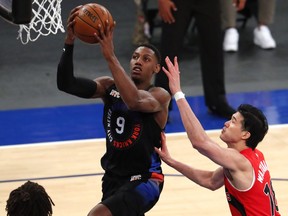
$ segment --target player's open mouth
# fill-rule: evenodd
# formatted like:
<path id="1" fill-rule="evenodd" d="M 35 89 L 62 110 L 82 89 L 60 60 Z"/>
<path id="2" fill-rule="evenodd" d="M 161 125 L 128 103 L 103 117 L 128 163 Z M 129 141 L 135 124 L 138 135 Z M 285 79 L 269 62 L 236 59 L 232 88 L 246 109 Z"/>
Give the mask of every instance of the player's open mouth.
<path id="1" fill-rule="evenodd" d="M 133 67 L 132 71 L 138 73 L 140 73 L 142 71 L 141 67 L 136 66 L 134 67 Z"/>

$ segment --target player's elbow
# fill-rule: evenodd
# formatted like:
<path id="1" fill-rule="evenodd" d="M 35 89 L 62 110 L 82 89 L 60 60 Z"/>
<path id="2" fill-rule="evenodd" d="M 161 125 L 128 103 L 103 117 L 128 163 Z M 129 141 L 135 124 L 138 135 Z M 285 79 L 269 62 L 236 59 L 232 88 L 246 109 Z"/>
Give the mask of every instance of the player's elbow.
<path id="1" fill-rule="evenodd" d="M 73 93 L 71 86 L 71 83 L 70 85 L 69 81 L 66 80 L 61 78 L 62 77 L 57 77 L 57 86 L 58 90 L 62 91 L 66 93 L 71 94 Z"/>
<path id="2" fill-rule="evenodd" d="M 62 91 L 67 92 L 68 90 L 67 86 L 63 80 L 59 79 L 57 79 L 57 86 L 58 90 Z"/>
<path id="3" fill-rule="evenodd" d="M 205 141 L 204 139 L 197 139 L 197 141 L 190 142 L 192 143 L 192 147 L 198 151 L 201 152 L 203 151 L 203 149 Z"/>
<path id="4" fill-rule="evenodd" d="M 216 191 L 217 189 L 213 187 L 207 187 L 207 189 L 209 189 L 211 191 Z"/>
<path id="5" fill-rule="evenodd" d="M 63 91 L 65 91 L 65 87 L 62 82 L 60 82 L 57 78 L 57 86 L 58 90 Z"/>
<path id="6" fill-rule="evenodd" d="M 138 101 L 130 100 L 132 101 L 128 101 L 126 102 L 126 106 L 127 106 L 129 110 L 134 111 L 138 111 L 139 110 L 141 106 L 139 102 L 138 104 Z"/>
<path id="7" fill-rule="evenodd" d="M 138 96 L 139 95 L 135 95 L 131 96 L 131 95 L 128 97 L 123 97 L 123 99 L 128 109 L 132 111 L 139 111 L 143 105 L 142 101 L 141 100 Z"/>
<path id="8" fill-rule="evenodd" d="M 73 86 L 73 80 L 65 79 L 65 77 L 58 75 L 57 78 L 57 86 L 58 90 L 68 93 L 71 93 L 71 89 Z"/>
<path id="9" fill-rule="evenodd" d="M 209 188 L 211 191 L 215 191 L 222 187 L 222 185 L 215 184 L 211 184 Z"/>
<path id="10" fill-rule="evenodd" d="M 212 191 L 215 191 L 220 188 L 215 186 L 217 185 L 212 185 L 214 184 L 210 185 L 208 189 Z"/>
<path id="11" fill-rule="evenodd" d="M 129 110 L 133 111 L 137 111 L 152 112 L 157 112 L 159 110 L 159 106 L 156 106 L 158 105 L 152 103 L 151 101 L 151 103 L 147 103 L 147 101 L 144 102 L 143 100 L 130 100 L 132 101 L 128 101 L 126 104 Z"/>
<path id="12" fill-rule="evenodd" d="M 214 183 L 210 180 L 204 182 L 201 182 L 203 183 L 199 185 L 209 190 L 214 191 L 215 191 L 220 188 L 218 185 Z"/>
<path id="13" fill-rule="evenodd" d="M 67 82 L 65 78 L 61 74 L 59 71 L 60 71 L 59 67 L 58 65 L 57 78 L 57 88 L 61 91 L 65 91 L 67 88 Z"/>
<path id="14" fill-rule="evenodd" d="M 207 147 L 209 142 L 209 138 L 205 135 L 200 135 L 195 137 L 195 135 L 194 135 L 190 138 L 189 136 L 189 138 L 191 141 L 193 148 L 200 152 L 201 153 L 205 152 L 207 149 Z"/>

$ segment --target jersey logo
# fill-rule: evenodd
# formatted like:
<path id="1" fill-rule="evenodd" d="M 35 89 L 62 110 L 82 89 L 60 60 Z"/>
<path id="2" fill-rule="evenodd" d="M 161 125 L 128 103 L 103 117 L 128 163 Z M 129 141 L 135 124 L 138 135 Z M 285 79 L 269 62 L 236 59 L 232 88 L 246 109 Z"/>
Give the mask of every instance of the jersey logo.
<path id="1" fill-rule="evenodd" d="M 131 176 L 130 181 L 132 181 L 141 180 L 142 176 L 140 175 L 133 175 L 135 176 Z"/>
<path id="2" fill-rule="evenodd" d="M 112 89 L 110 93 L 110 96 L 117 98 L 120 98 L 120 93 L 117 91 L 113 89 Z"/>

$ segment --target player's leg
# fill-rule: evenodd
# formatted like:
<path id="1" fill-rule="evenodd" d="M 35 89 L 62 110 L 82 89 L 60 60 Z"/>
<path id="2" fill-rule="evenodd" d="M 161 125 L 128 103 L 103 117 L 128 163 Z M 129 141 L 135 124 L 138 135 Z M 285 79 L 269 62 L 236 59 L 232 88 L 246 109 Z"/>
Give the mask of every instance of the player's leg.
<path id="1" fill-rule="evenodd" d="M 89 216 L 112 216 L 112 214 L 110 210 L 104 205 L 100 203 L 98 204 L 93 208 L 91 210 L 88 215 Z"/>
<path id="2" fill-rule="evenodd" d="M 143 215 L 147 212 L 156 204 L 159 199 L 160 194 L 162 190 L 163 184 L 158 182 L 150 179 L 146 181 L 140 180 L 130 182 L 128 181 L 111 196 L 101 202 L 104 205 L 110 210 L 113 216 L 139 216 Z M 90 216 L 94 216 L 93 214 Z"/>

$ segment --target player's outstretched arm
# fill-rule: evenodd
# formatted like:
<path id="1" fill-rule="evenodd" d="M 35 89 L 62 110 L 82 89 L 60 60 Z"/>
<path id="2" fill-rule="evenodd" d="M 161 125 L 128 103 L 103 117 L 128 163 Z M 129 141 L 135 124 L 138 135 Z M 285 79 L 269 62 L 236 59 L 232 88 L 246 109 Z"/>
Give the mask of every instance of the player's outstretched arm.
<path id="1" fill-rule="evenodd" d="M 201 124 L 198 119 L 195 115 L 185 97 L 181 89 L 180 82 L 180 71 L 179 69 L 177 57 L 175 57 L 173 62 L 173 64 L 167 56 L 165 59 L 168 68 L 167 69 L 163 67 L 163 70 L 167 76 L 169 80 L 169 87 L 171 91 L 171 92 L 175 99 L 180 113 L 183 124 L 187 132 L 187 134 L 194 148 L 199 144 L 199 146 L 205 143 L 210 141 L 210 139 L 204 130 Z"/>
<path id="2" fill-rule="evenodd" d="M 155 150 L 166 164 L 173 168 L 185 176 L 192 181 L 201 186 L 211 190 L 215 190 L 223 186 L 224 183 L 223 178 L 223 168 L 221 167 L 215 170 L 216 171 L 211 171 L 198 169 L 183 163 L 171 157 L 167 146 L 166 139 L 164 132 L 162 132 L 161 137 L 162 145 L 161 150 L 157 148 L 155 148 Z"/>

